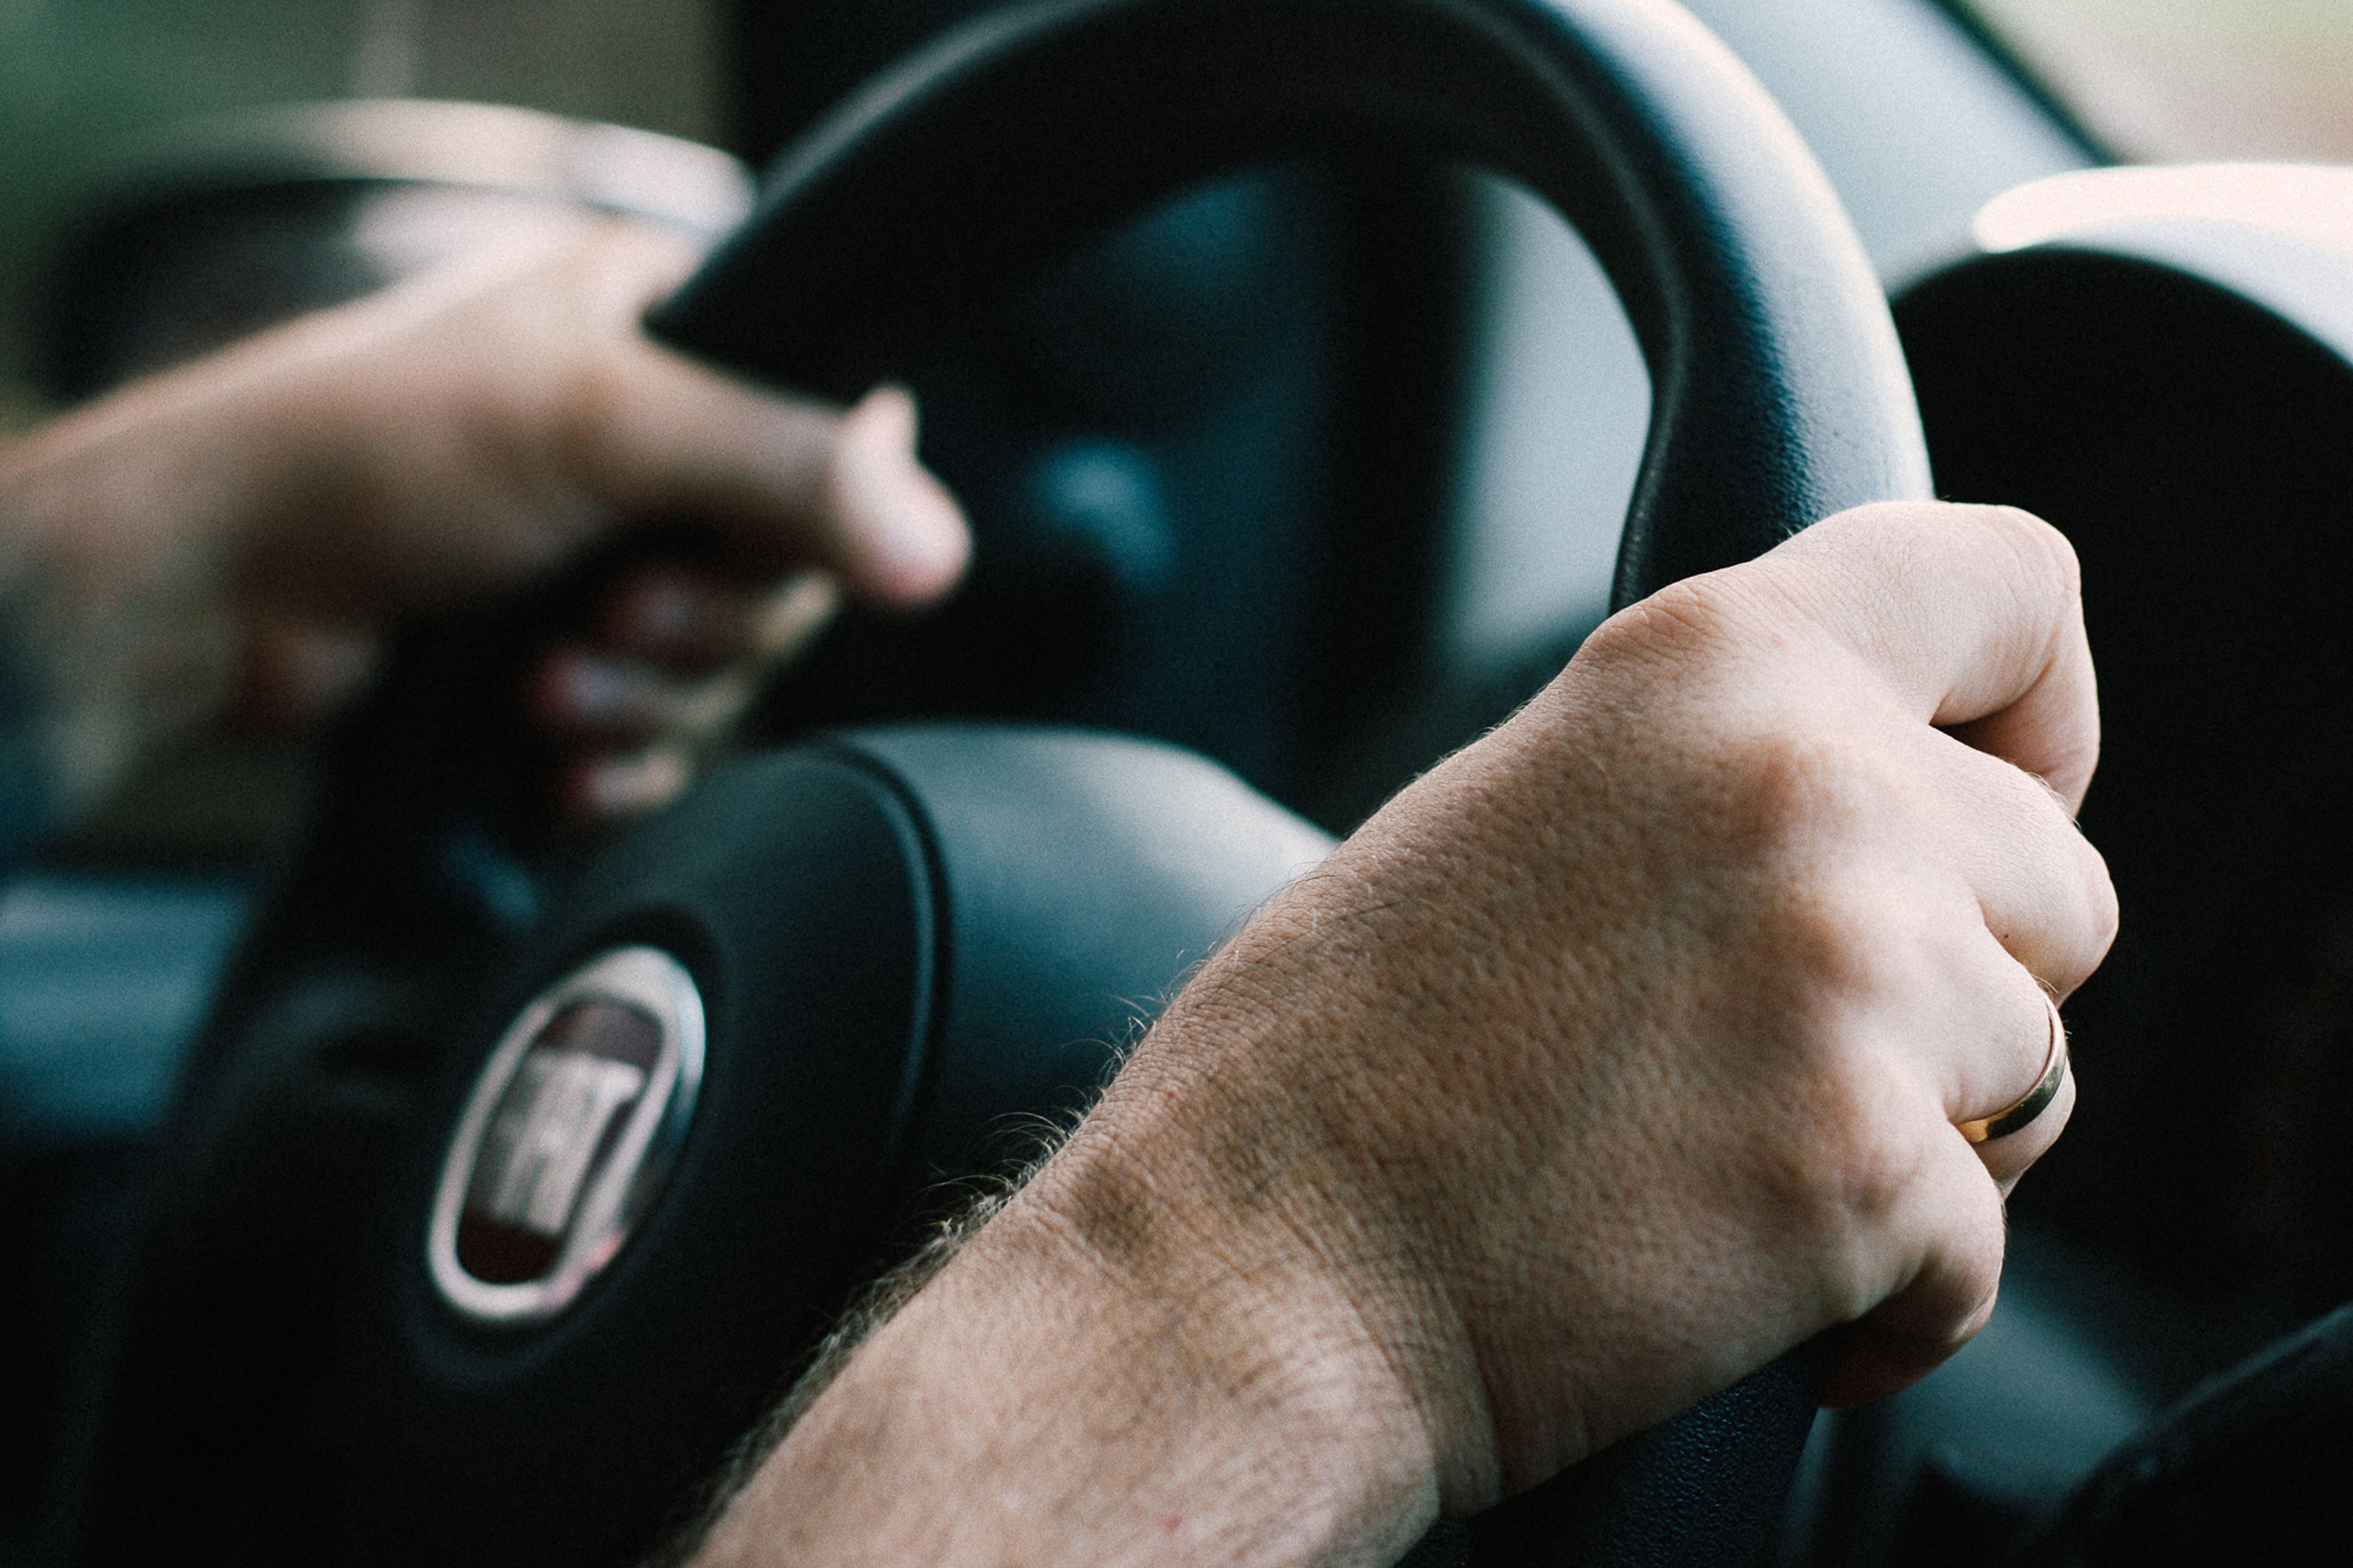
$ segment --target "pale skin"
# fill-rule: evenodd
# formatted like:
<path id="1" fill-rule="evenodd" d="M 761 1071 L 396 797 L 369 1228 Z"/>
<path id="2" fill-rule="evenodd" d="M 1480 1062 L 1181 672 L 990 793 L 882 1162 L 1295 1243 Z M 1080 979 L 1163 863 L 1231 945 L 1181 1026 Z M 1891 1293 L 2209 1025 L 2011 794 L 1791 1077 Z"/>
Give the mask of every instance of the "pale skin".
<path id="1" fill-rule="evenodd" d="M 552 631 L 522 700 L 569 751 L 557 806 L 593 818 L 659 805 L 684 783 L 686 749 L 731 719 L 758 674 L 819 626 L 842 594 L 902 608 L 936 599 L 959 576 L 970 546 L 957 506 L 915 459 L 913 402 L 887 388 L 847 412 L 750 387 L 659 347 L 638 329 L 643 311 L 691 271 L 698 248 L 676 235 L 616 219 L 584 217 L 575 226 L 531 236 L 133 384 L 0 447 L 0 609 L 49 702 L 49 757 L 69 806 L 92 802 L 148 755 L 221 721 L 298 725 L 330 710 L 364 679 L 385 631 L 404 617 L 496 598 L 649 521 L 692 526 L 692 553 L 648 561 L 607 584 L 588 624 Z"/>
<path id="2" fill-rule="evenodd" d="M 1828 1326 L 1847 1323 L 1831 1398 L 1851 1404 L 1902 1388 L 1968 1342 L 1994 1306 L 2006 1192 L 2065 1126 L 2073 1085 L 2023 1131 L 1973 1146 L 1955 1125 L 2014 1102 L 2042 1071 L 2054 1006 L 2100 962 L 2116 922 L 2105 867 L 2071 822 L 2097 758 L 2097 714 L 2072 552 L 2054 531 L 2018 511 L 1914 503 L 1842 513 L 1751 564 L 1679 585 L 1613 618 L 1519 716 L 1419 780 L 1252 923 L 1186 988 L 1063 1150 L 846 1364 L 720 1519 L 697 1561 L 706 1564 L 1378 1563 L 1395 1559 L 1440 1513 L 1477 1510 L 1728 1383 Z"/>

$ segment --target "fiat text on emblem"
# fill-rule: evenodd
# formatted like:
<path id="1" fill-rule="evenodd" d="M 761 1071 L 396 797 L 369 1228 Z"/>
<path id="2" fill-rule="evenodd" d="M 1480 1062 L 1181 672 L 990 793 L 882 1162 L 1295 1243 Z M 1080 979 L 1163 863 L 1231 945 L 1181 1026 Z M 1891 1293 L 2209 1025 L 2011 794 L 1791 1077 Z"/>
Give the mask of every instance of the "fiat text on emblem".
<path id="1" fill-rule="evenodd" d="M 658 948 L 631 946 L 607 951 L 543 992 L 522 1009 L 493 1050 L 470 1096 L 440 1172 L 427 1240 L 428 1270 L 445 1301 L 465 1318 L 488 1324 L 527 1325 L 554 1317 L 617 1255 L 659 1188 L 692 1111 L 702 1068 L 705 1024 L 700 994 L 684 966 Z"/>

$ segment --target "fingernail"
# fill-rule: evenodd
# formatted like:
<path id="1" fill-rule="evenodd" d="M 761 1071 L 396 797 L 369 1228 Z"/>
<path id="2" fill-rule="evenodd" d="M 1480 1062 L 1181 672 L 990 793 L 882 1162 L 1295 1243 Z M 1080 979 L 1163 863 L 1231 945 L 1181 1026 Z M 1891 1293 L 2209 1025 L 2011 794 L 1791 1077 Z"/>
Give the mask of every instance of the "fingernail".
<path id="1" fill-rule="evenodd" d="M 650 700 L 649 685 L 642 672 L 576 649 L 560 649 L 544 658 L 532 681 L 532 706 L 542 721 L 560 726 L 596 726 L 612 724 L 636 716 Z"/>
<path id="2" fill-rule="evenodd" d="M 562 673 L 562 700 L 568 712 L 586 720 L 608 720 L 631 710 L 640 696 L 640 682 L 629 672 L 603 660 L 583 656 L 567 660 Z"/>
<path id="3" fill-rule="evenodd" d="M 629 755 L 599 758 L 581 764 L 574 774 L 574 797 L 580 813 L 592 818 L 607 819 L 641 815 L 669 803 L 683 791 L 691 779 L 691 765 L 683 752 L 674 747 L 659 746 Z"/>
<path id="4" fill-rule="evenodd" d="M 753 655 L 761 660 L 780 662 L 794 656 L 830 622 L 839 605 L 840 594 L 833 576 L 819 569 L 807 569 L 793 575 L 761 605 L 754 619 L 752 636 Z"/>

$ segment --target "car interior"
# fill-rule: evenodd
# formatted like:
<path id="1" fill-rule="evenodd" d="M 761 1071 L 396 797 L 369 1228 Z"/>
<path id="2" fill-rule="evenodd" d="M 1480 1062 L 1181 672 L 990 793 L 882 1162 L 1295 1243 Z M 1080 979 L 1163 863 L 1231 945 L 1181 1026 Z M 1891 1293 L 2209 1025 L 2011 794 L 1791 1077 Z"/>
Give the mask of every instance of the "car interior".
<path id="1" fill-rule="evenodd" d="M 511 603 L 412 627 L 365 700 L 312 743 L 214 742 L 169 758 L 0 891 L 0 1565 L 625 1563 L 658 1551 L 851 1298 L 973 1180 L 1028 1157 L 1040 1121 L 1076 1113 L 1186 968 L 1418 772 L 1512 713 L 1614 607 L 1858 500 L 1913 493 L 2028 507 L 2078 549 L 2103 701 L 2104 760 L 2081 822 L 2116 879 L 2124 931 L 2066 1015 L 2082 1100 L 2068 1135 L 2014 1196 L 2000 1309 L 1975 1343 L 1900 1396 L 1816 1416 L 1809 1352 L 1480 1521 L 1443 1522 L 1407 1561 L 1439 1563 L 2071 1564 L 2336 1561 L 2352 1414 L 2353 1120 L 2353 831 L 2338 826 L 2353 726 L 2353 177 L 2316 153 L 2181 163 L 2124 142 L 2008 5 L 1920 0 L 1683 1 L 1560 0 L 702 0 L 197 5 L 110 0 L 107 26 L 0 13 L 0 53 L 67 61 L 309 26 L 322 68 L 265 62 L 219 91 L 155 87 L 17 236 L 9 411 L 58 408 L 585 206 L 673 226 L 717 247 L 650 330 L 739 373 L 841 397 L 897 377 L 923 407 L 923 455 L 969 510 L 976 566 L 953 602 L 915 620 L 851 610 L 770 684 L 693 793 L 628 831 L 592 838 L 545 822 L 511 670 L 609 561 Z M 543 1226 L 492 1181 L 554 1042 L 611 1089 L 565 1218 Z"/>

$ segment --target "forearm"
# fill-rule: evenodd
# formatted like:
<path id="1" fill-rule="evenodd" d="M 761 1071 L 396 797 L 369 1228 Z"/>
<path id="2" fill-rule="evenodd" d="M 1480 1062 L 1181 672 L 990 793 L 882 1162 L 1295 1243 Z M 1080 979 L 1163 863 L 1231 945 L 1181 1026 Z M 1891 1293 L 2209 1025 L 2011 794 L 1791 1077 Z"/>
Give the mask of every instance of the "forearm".
<path id="1" fill-rule="evenodd" d="M 968 542 L 955 503 L 914 458 L 915 411 L 902 392 L 879 391 L 849 413 L 746 385 L 658 346 L 640 331 L 642 313 L 691 268 L 696 247 L 667 231 L 586 217 L 578 226 L 495 247 L 135 384 L 0 448 L 0 637 L 9 637 L 32 717 L 14 724 L 37 759 L 39 816 L 70 816 L 150 752 L 231 709 L 261 723 L 305 723 L 355 692 L 388 629 L 407 618 L 498 599 L 642 523 L 659 523 L 677 555 L 622 572 L 579 623 L 554 629 L 536 672 L 515 672 L 564 758 L 554 794 L 587 816 L 621 815 L 653 805 L 682 776 L 676 748 L 706 736 L 759 669 L 772 664 L 841 592 L 881 605 L 913 606 L 944 594 L 963 568 Z"/>
<path id="2" fill-rule="evenodd" d="M 0 448 L 0 630 L 37 710 L 37 745 L 59 813 L 70 817 L 153 752 L 214 721 L 247 695 L 256 628 L 299 623 L 365 637 L 394 616 L 519 578 L 557 557 L 593 510 L 583 488 L 506 456 L 507 448 L 554 445 L 563 422 L 532 400 L 570 394 L 569 383 L 530 355 L 474 353 L 520 334 L 503 323 L 448 324 L 472 299 L 528 277 L 528 253 L 448 269 L 353 304 L 300 319 L 203 358 L 131 384 Z"/>
<path id="3" fill-rule="evenodd" d="M 237 398 L 188 380 L 167 377 L 46 426 L 0 451 L 0 637 L 18 689 L 20 725 L 53 817 L 68 818 L 102 793 L 141 757 L 216 715 L 233 687 L 240 644 L 227 584 L 231 500 L 247 472 L 246 422 Z"/>
<path id="4" fill-rule="evenodd" d="M 1153 1562 L 1270 1563 L 1385 1562 L 1402 1551 L 1435 1514 L 1438 1497 L 1429 1441 L 1371 1334 L 1294 1236 L 1240 1225 L 1211 1237 L 1194 1233 L 1202 1205 L 1188 1194 L 1157 1190 L 1128 1134 L 1149 1146 L 1169 1131 L 1115 1115 L 1098 1120 L 850 1358 L 753 1478 L 694 1561 L 712 1568 L 787 1563 L 1095 1564 Z"/>

